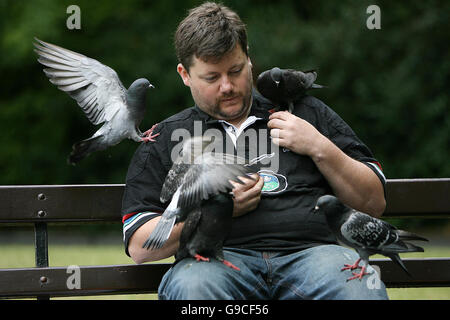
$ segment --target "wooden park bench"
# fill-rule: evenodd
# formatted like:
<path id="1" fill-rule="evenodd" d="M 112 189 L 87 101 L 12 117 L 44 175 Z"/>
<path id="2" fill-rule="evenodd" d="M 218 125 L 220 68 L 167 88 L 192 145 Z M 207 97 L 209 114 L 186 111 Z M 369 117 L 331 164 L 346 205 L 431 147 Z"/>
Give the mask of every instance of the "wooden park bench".
<path id="1" fill-rule="evenodd" d="M 120 210 L 124 185 L 114 184 L 112 185 L 46 185 L 0 186 L 0 223 L 10 226 L 18 226 L 26 224 L 34 224 L 35 238 L 35 251 L 36 267 L 0 269 L 0 297 L 36 297 L 41 300 L 54 296 L 71 296 L 138 293 L 155 293 L 163 275 L 171 265 L 167 263 L 117 265 L 79 266 L 81 284 L 77 287 L 68 286 L 68 280 L 73 271 L 67 267 L 48 267 L 48 246 L 47 225 L 62 223 L 101 223 L 120 222 Z M 393 217 L 405 219 L 424 218 L 450 218 L 450 179 L 403 179 L 387 180 L 387 207 L 384 217 Z M 382 279 L 387 287 L 450 287 L 450 257 L 445 258 L 405 258 L 404 263 L 414 277 L 410 277 L 388 259 L 373 259 L 370 263 L 380 268 Z M 0 246 L 7 246 L 7 243 L 1 243 Z"/>

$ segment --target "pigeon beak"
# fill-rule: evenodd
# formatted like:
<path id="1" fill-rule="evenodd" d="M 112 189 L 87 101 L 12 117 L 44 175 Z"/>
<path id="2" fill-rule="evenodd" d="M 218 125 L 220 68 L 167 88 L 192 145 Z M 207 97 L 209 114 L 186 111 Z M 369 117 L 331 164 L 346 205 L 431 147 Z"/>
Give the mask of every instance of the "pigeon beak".
<path id="1" fill-rule="evenodd" d="M 316 205 L 314 209 L 314 212 L 317 213 L 319 209 L 319 206 Z"/>
<path id="2" fill-rule="evenodd" d="M 149 84 L 148 88 L 151 89 L 149 88 L 153 89 L 156 88 L 151 84 Z"/>

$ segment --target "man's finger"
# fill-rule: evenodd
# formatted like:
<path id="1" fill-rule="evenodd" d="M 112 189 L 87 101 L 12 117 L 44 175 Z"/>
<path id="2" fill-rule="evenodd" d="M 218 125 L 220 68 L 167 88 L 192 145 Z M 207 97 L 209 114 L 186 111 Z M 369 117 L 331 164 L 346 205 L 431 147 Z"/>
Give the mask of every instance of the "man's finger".
<path id="1" fill-rule="evenodd" d="M 274 113 L 269 116 L 269 120 L 276 119 L 285 120 L 283 121 L 287 120 L 290 114 L 289 112 L 285 111 L 279 111 Z"/>
<path id="2" fill-rule="evenodd" d="M 284 126 L 285 120 L 277 119 L 279 118 L 273 118 L 275 119 L 271 119 L 267 124 L 268 128 L 272 128 L 270 129 L 276 128 L 280 128 Z"/>

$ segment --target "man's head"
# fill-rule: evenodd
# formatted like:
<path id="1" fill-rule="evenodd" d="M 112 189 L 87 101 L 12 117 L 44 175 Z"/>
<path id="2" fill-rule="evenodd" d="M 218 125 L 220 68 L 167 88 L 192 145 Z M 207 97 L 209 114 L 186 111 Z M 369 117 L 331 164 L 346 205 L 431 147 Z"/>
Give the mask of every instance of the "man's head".
<path id="1" fill-rule="evenodd" d="M 180 23 L 175 36 L 175 44 L 179 63 L 177 69 L 185 85 L 190 87 L 193 98 L 199 108 L 215 118 L 225 120 L 238 125 L 247 117 L 251 102 L 252 80 L 251 65 L 247 49 L 247 37 L 245 27 L 238 15 L 226 7 L 218 4 L 208 2 L 189 11 L 189 15 Z"/>
<path id="2" fill-rule="evenodd" d="M 175 45 L 177 57 L 179 61 L 189 73 L 194 57 L 207 62 L 215 62 L 239 44 L 246 56 L 248 57 L 247 46 L 247 35 L 245 26 L 237 14 L 225 6 L 211 2 L 206 2 L 200 6 L 190 10 L 188 15 L 179 25 L 175 34 Z"/>

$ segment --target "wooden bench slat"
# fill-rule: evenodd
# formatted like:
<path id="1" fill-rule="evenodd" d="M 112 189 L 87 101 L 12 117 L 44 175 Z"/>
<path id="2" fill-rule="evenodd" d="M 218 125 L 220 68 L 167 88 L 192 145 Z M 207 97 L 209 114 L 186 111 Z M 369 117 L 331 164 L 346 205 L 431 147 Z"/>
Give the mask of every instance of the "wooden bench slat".
<path id="1" fill-rule="evenodd" d="M 79 222 L 102 221 L 120 221 L 120 212 L 124 185 L 117 184 L 115 185 L 110 184 L 108 185 L 47 185 L 25 186 L 0 186 L 0 222 L 23 222 L 27 223 L 43 221 L 48 222 Z M 39 195 L 44 195 L 40 200 Z"/>
<path id="2" fill-rule="evenodd" d="M 405 273 L 402 268 L 388 259 L 374 259 L 370 260 L 370 264 L 380 266 L 381 278 L 387 287 L 446 287 L 450 286 L 450 258 L 401 258 L 410 273 L 411 277 Z"/>
<path id="3" fill-rule="evenodd" d="M 119 222 L 122 198 L 124 188 L 124 184 L 88 185 L 47 185 L 25 186 L 0 186 L 0 223 L 35 222 L 41 221 L 50 222 L 75 222 L 106 221 Z M 450 203 L 448 199 L 450 192 L 450 179 L 446 178 L 438 179 L 392 179 L 387 181 L 387 207 L 384 217 L 407 217 L 411 216 L 429 218 L 450 218 Z M 41 193 L 46 197 L 43 201 L 38 198 Z"/>
<path id="4" fill-rule="evenodd" d="M 69 289 L 67 284 L 68 278 L 74 275 L 73 271 L 68 271 L 67 267 L 28 268 L 6 269 L 0 269 L 0 297 L 29 297 L 41 295 L 60 296 L 95 295 L 114 293 L 114 294 L 127 293 L 152 293 L 156 292 L 163 275 L 169 268 L 171 264 L 162 264 L 128 265 L 94 266 L 80 266 L 80 289 L 75 288 Z"/>
<path id="5" fill-rule="evenodd" d="M 392 179 L 388 180 L 386 185 L 387 203 L 386 211 L 384 216 L 403 217 L 418 217 L 429 218 L 433 217 L 442 218 L 450 218 L 450 203 L 449 199 L 450 193 L 450 178 L 439 178 L 437 179 Z"/>

